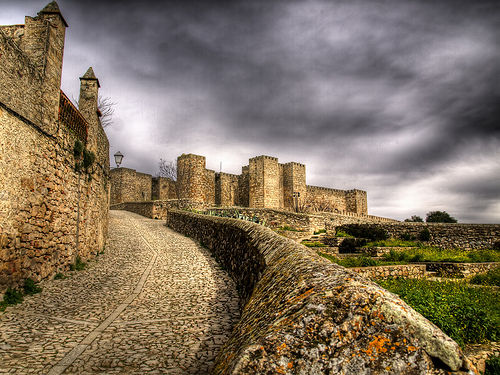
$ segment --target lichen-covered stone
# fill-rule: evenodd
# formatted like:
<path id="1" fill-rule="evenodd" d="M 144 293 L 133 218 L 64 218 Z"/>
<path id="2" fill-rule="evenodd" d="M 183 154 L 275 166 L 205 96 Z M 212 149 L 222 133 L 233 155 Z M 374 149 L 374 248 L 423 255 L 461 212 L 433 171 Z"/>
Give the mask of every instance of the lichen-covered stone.
<path id="1" fill-rule="evenodd" d="M 219 374 L 391 374 L 417 374 L 434 373 L 445 370 L 473 373 L 468 362 L 457 344 L 400 299 L 374 283 L 349 270 L 323 259 L 307 248 L 258 225 L 238 220 L 206 216 L 172 210 L 168 212 L 167 224 L 174 229 L 196 239 L 211 250 L 216 258 L 235 280 L 244 306 L 241 319 L 217 359 L 214 373 Z"/>

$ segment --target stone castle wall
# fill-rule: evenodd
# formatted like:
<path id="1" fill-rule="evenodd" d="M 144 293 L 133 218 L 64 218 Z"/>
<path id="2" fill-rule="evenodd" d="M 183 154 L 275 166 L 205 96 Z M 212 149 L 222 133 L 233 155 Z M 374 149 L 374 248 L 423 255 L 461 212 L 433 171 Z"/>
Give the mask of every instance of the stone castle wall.
<path id="1" fill-rule="evenodd" d="M 294 162 L 279 164 L 277 158 L 265 155 L 251 158 L 248 166 L 244 166 L 240 175 L 224 173 L 216 173 L 212 170 L 206 169 L 206 160 L 204 156 L 189 154 L 183 154 L 177 158 L 177 181 L 169 181 L 169 187 L 164 182 L 160 188 L 160 180 L 153 179 L 151 186 L 153 192 L 145 194 L 153 199 L 171 199 L 175 197 L 203 202 L 209 205 L 280 209 L 303 212 L 325 212 L 354 213 L 360 215 L 367 215 L 367 201 L 366 192 L 359 190 L 342 190 L 325 188 L 306 185 L 306 172 L 305 165 Z M 124 171 L 119 181 L 113 176 L 119 173 L 112 170 L 112 204 L 130 201 L 144 201 L 144 194 L 137 195 L 138 176 L 134 176 L 135 171 L 128 177 Z M 149 186 L 142 185 L 141 191 L 145 191 Z M 149 180 L 153 178 L 148 175 Z"/>
<path id="2" fill-rule="evenodd" d="M 100 125 L 97 112 L 84 114 L 79 112 L 60 90 L 60 82 L 65 30 L 66 24 L 59 12 L 52 9 L 44 9 L 35 17 L 27 17 L 25 26 L 0 27 L 0 174 L 1 178 L 0 189 L 0 292 L 9 286 L 15 286 L 28 277 L 38 281 L 68 268 L 78 255 L 83 259 L 88 259 L 103 249 L 107 232 L 109 199 L 108 191 L 109 167 L 109 143 Z M 83 142 L 89 150 L 96 154 L 96 161 L 89 171 L 76 172 L 73 148 L 77 140 Z M 97 91 L 90 82 L 98 79 L 84 76 L 81 80 L 81 89 L 80 103 L 90 108 L 92 103 L 88 103 Z M 77 241 L 77 209 L 79 205 L 80 210 Z"/>
<path id="3" fill-rule="evenodd" d="M 305 247 L 281 236 L 262 226 L 241 220 L 213 217 L 178 211 L 168 211 L 167 226 L 198 241 L 208 248 L 236 282 L 243 308 L 240 320 L 217 358 L 214 373 L 223 374 L 286 373 L 308 374 L 313 373 L 380 373 L 395 374 L 432 373 L 438 369 L 453 372 L 469 368 L 469 364 L 457 344 L 398 297 L 352 271 L 327 261 Z"/>
<path id="4" fill-rule="evenodd" d="M 152 185 L 151 200 L 161 200 L 176 199 L 177 195 L 175 181 L 169 178 L 161 177 L 153 177 L 152 180 Z"/>
<path id="5" fill-rule="evenodd" d="M 111 204 L 115 204 L 123 202 L 133 202 L 148 201 L 152 199 L 153 189 L 153 179 L 151 175 L 137 172 L 135 170 L 127 168 L 116 168 L 111 170 Z"/>
<path id="6" fill-rule="evenodd" d="M 397 223 L 388 223 L 366 224 L 367 227 L 375 227 L 385 229 L 390 237 L 399 238 L 410 236 L 418 238 L 423 229 L 428 229 L 430 233 L 430 240 L 425 243 L 442 248 L 484 249 L 493 248 L 495 244 L 500 241 L 500 224 L 459 224 L 455 223 L 451 224 L 445 223 L 415 223 L 399 222 Z"/>

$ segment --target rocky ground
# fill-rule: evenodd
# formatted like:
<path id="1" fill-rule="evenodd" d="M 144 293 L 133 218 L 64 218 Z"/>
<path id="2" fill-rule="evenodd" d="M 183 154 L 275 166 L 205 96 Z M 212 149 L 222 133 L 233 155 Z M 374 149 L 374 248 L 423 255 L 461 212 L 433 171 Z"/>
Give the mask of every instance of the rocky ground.
<path id="1" fill-rule="evenodd" d="M 238 298 L 233 282 L 204 248 L 193 241 L 165 227 L 163 221 L 156 221 L 123 211 L 111 211 L 109 241 L 105 253 L 89 264 L 85 270 L 71 272 L 68 279 L 45 281 L 42 293 L 26 298 L 22 304 L 10 307 L 0 316 L 0 373 L 28 374 L 32 373 L 55 374 L 94 373 L 117 374 L 207 374 L 218 352 L 228 337 L 238 317 Z"/>

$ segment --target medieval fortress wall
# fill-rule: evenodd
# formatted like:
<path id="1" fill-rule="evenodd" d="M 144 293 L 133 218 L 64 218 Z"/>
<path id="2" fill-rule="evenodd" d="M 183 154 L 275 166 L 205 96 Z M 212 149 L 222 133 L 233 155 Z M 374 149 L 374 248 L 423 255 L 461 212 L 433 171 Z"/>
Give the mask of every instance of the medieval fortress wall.
<path id="1" fill-rule="evenodd" d="M 91 69 L 82 77 L 78 111 L 60 89 L 66 23 L 56 4 L 52 2 L 34 17 L 25 17 L 25 25 L 0 26 L 0 272 L 0 292 L 28 276 L 38 281 L 70 266 L 78 255 L 83 259 L 87 259 L 103 249 L 107 232 L 109 197 L 109 146 L 107 138 L 100 124 L 97 103 L 99 84 Z M 74 145 L 77 140 L 81 141 L 88 150 L 95 153 L 96 159 L 88 171 L 76 172 L 75 167 Z M 80 212 L 77 226 L 78 206 Z"/>
<path id="2" fill-rule="evenodd" d="M 293 210 L 297 208 L 301 211 L 321 211 L 362 215 L 367 215 L 367 196 L 364 190 L 340 190 L 306 185 L 306 168 L 304 164 L 293 162 L 281 164 L 276 157 L 262 156 L 250 158 L 248 166 L 242 166 L 242 173 L 238 175 L 221 172 L 219 173 L 206 169 L 206 160 L 204 156 L 189 154 L 183 154 L 177 158 L 177 181 L 145 175 L 134 170 L 125 168 L 116 168 L 111 171 L 111 204 L 153 200 L 176 199 L 188 199 L 211 206 L 215 205 L 225 207 L 238 206 L 242 207 Z"/>

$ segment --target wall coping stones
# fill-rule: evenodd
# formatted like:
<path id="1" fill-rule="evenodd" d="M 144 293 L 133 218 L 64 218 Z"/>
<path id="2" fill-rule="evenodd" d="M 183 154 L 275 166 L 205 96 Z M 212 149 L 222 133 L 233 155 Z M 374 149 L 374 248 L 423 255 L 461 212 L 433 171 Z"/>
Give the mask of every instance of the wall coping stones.
<path id="1" fill-rule="evenodd" d="M 216 361 L 214 373 L 223 374 L 273 373 L 296 374 L 342 373 L 347 374 L 405 374 L 428 373 L 432 370 L 472 371 L 470 365 L 457 344 L 431 323 L 411 308 L 398 297 L 352 271 L 323 259 L 312 250 L 257 224 L 234 219 L 207 216 L 175 210 L 168 210 L 167 225 L 173 229 L 197 240 L 212 251 L 215 257 L 236 282 L 244 306 L 240 320 Z"/>

